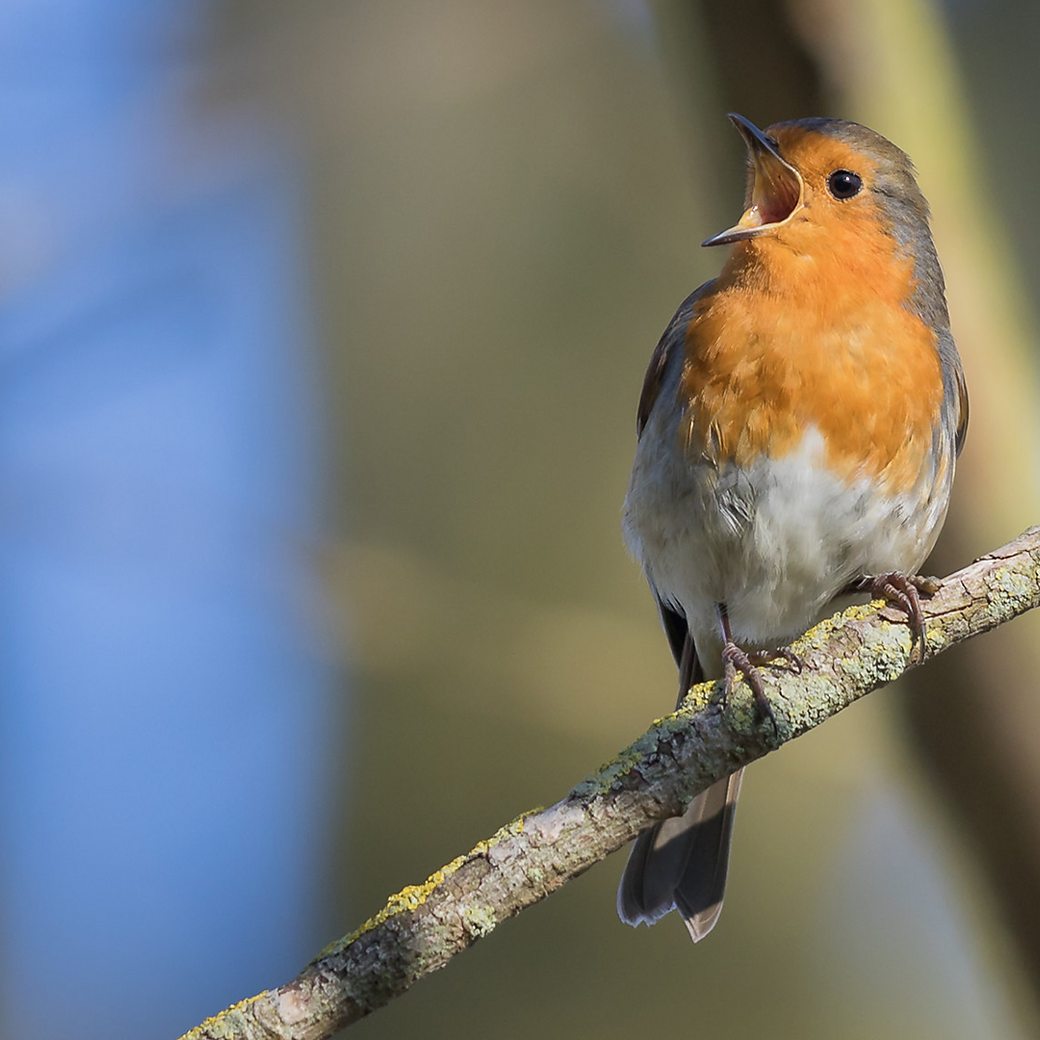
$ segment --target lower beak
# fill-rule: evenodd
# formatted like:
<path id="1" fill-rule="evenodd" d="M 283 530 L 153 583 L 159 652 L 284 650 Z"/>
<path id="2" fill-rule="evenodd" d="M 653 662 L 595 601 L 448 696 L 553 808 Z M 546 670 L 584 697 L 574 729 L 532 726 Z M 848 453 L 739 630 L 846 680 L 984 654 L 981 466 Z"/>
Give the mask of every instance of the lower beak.
<path id="1" fill-rule="evenodd" d="M 751 178 L 745 212 L 734 226 L 707 239 L 701 244 L 708 246 L 727 244 L 759 236 L 783 224 L 801 207 L 803 190 L 802 178 L 798 171 L 780 156 L 776 143 L 747 119 L 732 112 L 729 117 L 743 137 L 747 149 Z"/>

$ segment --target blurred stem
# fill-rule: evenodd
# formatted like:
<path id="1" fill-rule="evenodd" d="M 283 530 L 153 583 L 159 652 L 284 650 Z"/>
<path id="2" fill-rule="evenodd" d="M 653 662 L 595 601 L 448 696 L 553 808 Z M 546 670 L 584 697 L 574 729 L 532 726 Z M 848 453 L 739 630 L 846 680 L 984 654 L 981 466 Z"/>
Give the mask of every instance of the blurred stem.
<path id="1" fill-rule="evenodd" d="M 727 775 L 810 730 L 857 699 L 899 677 L 918 660 L 906 623 L 887 619 L 890 610 L 856 606 L 818 625 L 793 647 L 805 666 L 796 674 L 782 667 L 762 673 L 774 716 L 770 723 L 757 717 L 744 682 L 737 683 L 721 706 L 716 683 L 693 686 L 683 704 L 550 808 L 524 814 L 419 884 L 392 895 L 384 908 L 354 932 L 329 946 L 293 980 L 232 1007 L 185 1034 L 183 1040 L 323 1040 L 389 1002 L 489 933 L 503 921 L 551 894 L 659 819 L 680 814 L 691 797 Z M 1040 605 L 1040 527 L 946 579 L 937 594 L 924 604 L 929 657 Z"/>

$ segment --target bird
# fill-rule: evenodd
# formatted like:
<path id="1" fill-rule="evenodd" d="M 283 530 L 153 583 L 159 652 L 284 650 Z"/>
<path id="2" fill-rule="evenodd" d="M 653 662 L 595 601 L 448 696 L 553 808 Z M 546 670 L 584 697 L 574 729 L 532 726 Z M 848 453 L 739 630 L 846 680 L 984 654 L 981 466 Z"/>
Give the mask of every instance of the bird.
<path id="1" fill-rule="evenodd" d="M 741 115 L 729 114 L 748 151 L 745 210 L 737 223 L 702 244 L 730 247 L 720 273 L 683 300 L 651 356 L 638 404 L 636 452 L 622 515 L 625 542 L 646 576 L 679 672 L 679 702 L 695 682 L 721 679 L 724 697 L 739 674 L 746 681 L 763 722 L 772 716 L 758 667 L 802 664 L 788 644 L 855 593 L 884 597 L 905 611 L 920 654 L 925 646 L 920 596 L 935 592 L 938 583 L 917 573 L 937 539 L 947 513 L 956 463 L 968 429 L 968 396 L 961 361 L 951 332 L 944 281 L 930 230 L 929 209 L 909 157 L 886 138 L 859 123 L 833 118 L 800 118 L 760 128 Z M 695 943 L 711 932 L 721 913 L 741 770 L 694 797 L 683 815 L 661 821 L 637 837 L 619 885 L 616 912 L 627 925 L 652 924 L 677 909 Z"/>

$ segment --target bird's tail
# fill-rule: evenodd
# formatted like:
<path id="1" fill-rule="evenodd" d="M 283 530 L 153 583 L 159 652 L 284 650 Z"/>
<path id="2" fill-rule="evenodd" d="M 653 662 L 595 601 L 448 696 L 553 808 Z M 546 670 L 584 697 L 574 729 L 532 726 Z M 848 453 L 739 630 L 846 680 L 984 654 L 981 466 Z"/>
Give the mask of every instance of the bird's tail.
<path id="1" fill-rule="evenodd" d="M 722 908 L 735 810 L 744 770 L 716 783 L 693 799 L 683 815 L 662 821 L 640 834 L 633 847 L 618 889 L 617 912 L 622 921 L 633 926 L 643 923 L 652 924 L 674 908 L 679 911 L 694 942 L 704 938 L 716 924 Z"/>

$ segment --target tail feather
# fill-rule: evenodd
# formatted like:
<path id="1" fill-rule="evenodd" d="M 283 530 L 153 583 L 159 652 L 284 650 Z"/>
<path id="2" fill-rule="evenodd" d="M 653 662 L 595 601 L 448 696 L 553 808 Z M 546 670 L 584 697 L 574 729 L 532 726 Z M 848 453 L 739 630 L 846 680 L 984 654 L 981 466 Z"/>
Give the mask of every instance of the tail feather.
<path id="1" fill-rule="evenodd" d="M 633 926 L 654 923 L 674 908 L 679 911 L 694 942 L 704 938 L 713 928 L 721 913 L 736 804 L 742 780 L 742 769 L 696 796 L 683 816 L 662 821 L 637 837 L 618 889 L 617 912 L 622 921 Z"/>

